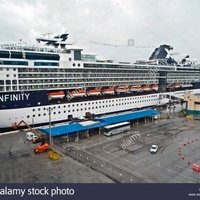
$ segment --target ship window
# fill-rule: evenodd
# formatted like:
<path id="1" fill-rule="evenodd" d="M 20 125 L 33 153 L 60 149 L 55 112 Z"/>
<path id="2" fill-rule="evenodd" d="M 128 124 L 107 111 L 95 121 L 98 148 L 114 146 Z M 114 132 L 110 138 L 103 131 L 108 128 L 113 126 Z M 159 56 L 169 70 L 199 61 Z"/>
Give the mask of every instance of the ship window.
<path id="1" fill-rule="evenodd" d="M 40 115 L 42 114 L 38 114 L 38 117 L 42 116 Z"/>
<path id="2" fill-rule="evenodd" d="M 75 62 L 74 64 L 73 62 L 73 66 L 76 66 Z"/>
<path id="3" fill-rule="evenodd" d="M 79 50 L 74 50 L 74 60 L 81 60 L 81 51 Z"/>
<path id="4" fill-rule="evenodd" d="M 66 111 L 63 112 L 66 113 Z"/>
<path id="5" fill-rule="evenodd" d="M 56 113 L 57 112 L 52 113 L 55 115 Z"/>
<path id="6" fill-rule="evenodd" d="M 22 52 L 15 52 L 11 51 L 10 54 L 11 52 L 11 58 L 22 59 L 23 57 L 23 56 Z"/>
<path id="7" fill-rule="evenodd" d="M 59 63 L 45 62 L 34 62 L 34 66 L 59 66 Z"/>
<path id="8" fill-rule="evenodd" d="M 0 51 L 0 58 L 9 58 L 9 52 L 7 51 Z"/>
<path id="9" fill-rule="evenodd" d="M 46 116 L 46 113 L 45 113 L 42 115 Z"/>
<path id="10" fill-rule="evenodd" d="M 61 57 L 57 54 L 48 54 L 36 53 L 32 53 L 26 52 L 26 58 L 28 59 L 37 60 L 35 59 L 40 60 L 59 60 L 60 58 Z"/>
<path id="11" fill-rule="evenodd" d="M 27 117 L 28 118 L 30 118 L 29 114 Z"/>
<path id="12" fill-rule="evenodd" d="M 1 61 L 3 65 L 28 65 L 28 62 L 26 61 Z"/>
<path id="13" fill-rule="evenodd" d="M 35 116 L 36 115 L 33 115 L 33 119 Z"/>

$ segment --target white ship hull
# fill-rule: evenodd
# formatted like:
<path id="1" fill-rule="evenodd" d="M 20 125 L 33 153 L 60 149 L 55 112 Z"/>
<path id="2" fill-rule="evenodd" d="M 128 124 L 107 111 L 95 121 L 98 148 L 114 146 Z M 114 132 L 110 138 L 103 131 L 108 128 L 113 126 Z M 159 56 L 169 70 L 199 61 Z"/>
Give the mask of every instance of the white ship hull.
<path id="1" fill-rule="evenodd" d="M 80 117 L 85 116 L 86 111 L 96 115 L 127 110 L 138 108 L 153 106 L 163 104 L 159 98 L 159 94 L 148 94 L 150 95 L 135 96 L 119 98 L 108 99 L 104 99 L 92 101 L 88 101 L 69 103 L 52 105 L 46 106 L 30 107 L 14 109 L 6 109 L 0 110 L 0 116 L 4 116 L 0 122 L 0 128 L 5 128 L 12 127 L 14 123 L 18 124 L 22 119 L 29 124 L 34 124 L 49 123 L 49 116 L 48 107 L 52 108 L 51 114 L 51 118 L 52 122 L 67 120 L 70 115 L 74 117 Z"/>

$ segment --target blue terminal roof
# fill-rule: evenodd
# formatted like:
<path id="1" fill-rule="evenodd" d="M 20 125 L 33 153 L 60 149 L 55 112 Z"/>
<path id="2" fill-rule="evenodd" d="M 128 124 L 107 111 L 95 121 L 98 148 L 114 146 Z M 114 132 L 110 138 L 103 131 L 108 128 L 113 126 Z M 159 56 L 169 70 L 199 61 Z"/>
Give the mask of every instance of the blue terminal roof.
<path id="1" fill-rule="evenodd" d="M 88 130 L 101 127 L 108 125 L 131 120 L 138 119 L 151 116 L 155 116 L 159 114 L 159 113 L 157 110 L 153 109 L 148 109 L 144 110 L 131 112 L 122 113 L 113 115 L 105 116 L 100 118 L 96 118 L 93 120 L 88 120 L 92 123 L 87 123 L 84 126 L 84 122 L 75 122 L 67 124 L 56 126 L 52 126 L 51 129 L 51 135 L 54 137 L 66 135 L 74 133 Z M 44 133 L 46 134 L 50 134 L 50 129 L 48 128 L 41 128 L 37 130 L 39 130 Z"/>

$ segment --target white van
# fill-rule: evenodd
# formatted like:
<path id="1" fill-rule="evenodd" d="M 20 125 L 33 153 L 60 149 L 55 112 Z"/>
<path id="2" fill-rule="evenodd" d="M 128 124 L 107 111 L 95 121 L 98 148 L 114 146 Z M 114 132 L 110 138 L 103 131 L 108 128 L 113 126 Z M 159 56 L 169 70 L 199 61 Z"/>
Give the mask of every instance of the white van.
<path id="1" fill-rule="evenodd" d="M 26 139 L 30 141 L 32 141 L 32 140 L 37 138 L 38 136 L 31 132 L 27 132 L 26 135 Z"/>

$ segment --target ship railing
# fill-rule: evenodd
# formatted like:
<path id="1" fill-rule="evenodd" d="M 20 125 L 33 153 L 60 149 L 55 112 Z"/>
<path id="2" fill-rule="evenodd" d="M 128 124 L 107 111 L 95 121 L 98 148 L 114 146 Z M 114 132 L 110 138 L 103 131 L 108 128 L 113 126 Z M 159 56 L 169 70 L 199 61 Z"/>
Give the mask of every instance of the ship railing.
<path id="1" fill-rule="evenodd" d="M 33 46 L 20 46 L 13 44 L 14 45 L 10 44 L 11 45 L 7 44 L 9 45 L 3 44 L 1 44 L 0 47 L 0 49 L 5 50 L 13 50 L 28 51 L 32 51 L 43 52 L 52 53 L 50 52 L 55 53 L 63 53 L 64 51 L 64 49 L 56 49 L 43 47 Z"/>

